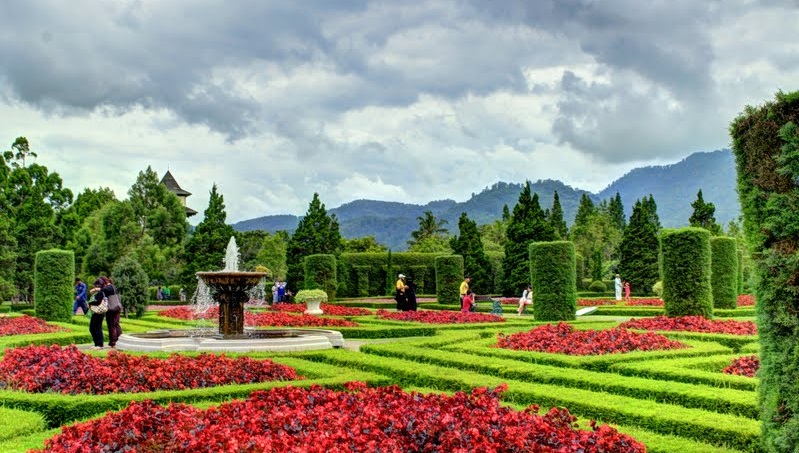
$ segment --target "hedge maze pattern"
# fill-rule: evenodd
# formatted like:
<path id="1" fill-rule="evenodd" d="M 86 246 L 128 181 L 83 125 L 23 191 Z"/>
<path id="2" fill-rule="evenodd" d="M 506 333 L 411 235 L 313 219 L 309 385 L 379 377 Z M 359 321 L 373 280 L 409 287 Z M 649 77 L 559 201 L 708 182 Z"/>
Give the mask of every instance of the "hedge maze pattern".
<path id="1" fill-rule="evenodd" d="M 151 399 L 159 403 L 182 402 L 204 406 L 245 396 L 254 390 L 286 385 L 305 386 L 319 384 L 339 390 L 348 381 L 362 381 L 373 387 L 398 383 L 403 389 L 452 393 L 480 386 L 494 387 L 507 382 L 508 390 L 502 398 L 506 404 L 520 409 L 536 403 L 544 412 L 553 406 L 567 407 L 586 429 L 591 418 L 611 425 L 643 442 L 651 452 L 738 452 L 759 451 L 760 428 L 756 404 L 756 379 L 724 374 L 720 371 L 736 358 L 758 352 L 757 337 L 673 332 L 661 333 L 690 346 L 686 349 L 591 356 L 577 356 L 496 349 L 497 334 L 527 331 L 540 324 L 529 317 L 508 316 L 504 323 L 434 325 L 382 320 L 373 315 L 347 318 L 358 323 L 358 327 L 340 329 L 346 338 L 360 342 L 360 350 L 342 349 L 285 354 L 249 353 L 254 358 L 268 358 L 295 368 L 304 380 L 215 387 L 181 391 L 161 391 L 138 394 L 88 395 L 32 394 L 0 389 L 0 421 L 10 421 L 0 424 L 0 451 L 24 451 L 30 448 L 41 448 L 45 439 L 53 436 L 61 425 L 92 418 L 126 407 L 130 401 Z M 0 349 L 31 344 L 77 344 L 90 342 L 87 317 L 74 317 L 72 323 L 52 323 L 68 330 L 59 333 L 0 337 Z M 163 328 L 191 327 L 197 322 L 174 320 L 149 313 L 139 320 L 123 320 L 123 329 L 128 333 Z M 619 323 L 604 316 L 586 317 L 572 323 L 578 329 L 607 329 Z"/>

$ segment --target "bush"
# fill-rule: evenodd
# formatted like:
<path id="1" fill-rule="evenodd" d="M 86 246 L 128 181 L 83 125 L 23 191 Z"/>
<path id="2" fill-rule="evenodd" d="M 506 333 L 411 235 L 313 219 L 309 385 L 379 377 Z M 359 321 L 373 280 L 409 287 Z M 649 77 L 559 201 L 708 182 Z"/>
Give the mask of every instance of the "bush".
<path id="1" fill-rule="evenodd" d="M 74 282 L 75 274 L 74 253 L 71 251 L 53 249 L 37 252 L 35 256 L 34 275 L 34 303 L 37 316 L 48 321 L 58 321 L 67 322 L 71 320 L 72 316 L 71 308 L 74 301 Z"/>
<path id="2" fill-rule="evenodd" d="M 334 255 L 326 254 L 316 254 L 307 256 L 304 260 L 304 277 L 305 289 L 322 289 L 327 295 L 328 300 L 335 301 L 337 286 L 337 272 L 336 259 Z"/>
<path id="3" fill-rule="evenodd" d="M 710 241 L 711 249 L 711 283 L 713 304 L 714 308 L 727 309 L 733 309 L 737 307 L 738 282 L 737 241 L 733 238 L 720 236 L 718 237 L 712 237 Z"/>
<path id="4" fill-rule="evenodd" d="M 658 297 L 662 297 L 663 293 L 663 282 L 661 281 L 657 281 L 652 287 L 652 292 L 656 294 Z"/>
<path id="5" fill-rule="evenodd" d="M 121 304 L 126 315 L 131 315 L 138 318 L 144 315 L 149 302 L 149 290 L 148 286 L 149 278 L 138 261 L 128 254 L 118 261 L 115 266 L 112 273 L 112 277 L 114 284 L 119 294 Z M 177 291 L 175 295 L 177 299 Z"/>
<path id="6" fill-rule="evenodd" d="M 576 268 L 574 243 L 567 241 L 556 241 L 552 242 L 534 242 L 529 246 L 530 268 L 533 291 L 533 311 L 536 321 L 567 320 L 573 320 L 576 316 Z"/>
<path id="7" fill-rule="evenodd" d="M 596 280 L 591 283 L 588 288 L 589 292 L 601 293 L 607 291 L 607 289 L 606 285 L 602 281 Z"/>
<path id="8" fill-rule="evenodd" d="M 450 255 L 448 256 L 439 256 L 435 258 L 436 286 L 436 292 L 438 303 L 447 304 L 460 304 L 459 289 L 460 285 L 464 277 L 464 264 L 463 257 L 459 255 Z"/>
<path id="9" fill-rule="evenodd" d="M 300 290 L 294 297 L 294 302 L 301 304 L 305 303 L 309 300 L 313 300 L 328 301 L 328 294 L 324 290 L 318 289 L 308 289 L 304 290 Z M 306 283 L 308 282 L 306 278 Z"/>
<path id="10" fill-rule="evenodd" d="M 712 317 L 713 307 L 711 284 L 711 265 L 710 232 L 701 228 L 689 228 L 673 230 L 663 230 L 660 237 L 663 260 L 663 295 L 665 311 L 668 316 L 672 317 L 676 316 L 699 315 L 708 318 Z"/>

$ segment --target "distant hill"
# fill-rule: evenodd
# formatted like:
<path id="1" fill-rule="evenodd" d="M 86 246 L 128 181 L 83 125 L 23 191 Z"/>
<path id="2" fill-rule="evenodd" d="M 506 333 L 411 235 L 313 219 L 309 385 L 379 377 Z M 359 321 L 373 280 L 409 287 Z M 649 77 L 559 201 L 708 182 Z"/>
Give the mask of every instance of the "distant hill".
<path id="1" fill-rule="evenodd" d="M 686 226 L 692 211 L 690 204 L 695 199 L 697 191 L 702 188 L 705 201 L 715 203 L 717 223 L 725 224 L 739 215 L 740 207 L 737 197 L 734 159 L 729 149 L 704 153 L 696 153 L 675 164 L 662 166 L 649 166 L 632 170 L 595 195 L 554 180 L 539 180 L 532 184 L 533 191 L 538 194 L 543 209 L 552 206 L 554 191 L 558 192 L 567 223 L 571 224 L 575 216 L 581 194 L 586 193 L 596 202 L 620 194 L 628 219 L 636 200 L 650 194 L 654 195 L 662 225 L 666 227 Z M 447 219 L 450 232 L 457 233 L 457 220 L 462 212 L 466 212 L 470 218 L 480 224 L 489 223 L 500 218 L 505 204 L 512 210 L 523 184 L 498 182 L 461 203 L 450 200 L 440 200 L 421 205 L 369 200 L 356 200 L 329 210 L 338 217 L 342 236 L 351 238 L 372 235 L 380 242 L 397 251 L 405 249 L 411 232 L 418 227 L 417 218 L 429 209 L 438 218 Z M 246 220 L 233 224 L 234 229 L 241 231 L 260 229 L 272 232 L 279 230 L 293 231 L 299 221 L 298 217 L 290 215 L 275 215 Z"/>

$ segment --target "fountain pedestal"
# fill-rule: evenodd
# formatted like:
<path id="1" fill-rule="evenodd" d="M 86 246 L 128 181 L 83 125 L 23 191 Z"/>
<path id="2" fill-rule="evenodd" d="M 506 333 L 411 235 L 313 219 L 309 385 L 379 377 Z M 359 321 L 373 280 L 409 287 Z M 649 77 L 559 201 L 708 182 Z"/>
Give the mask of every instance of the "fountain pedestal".
<path id="1" fill-rule="evenodd" d="M 195 274 L 202 279 L 208 287 L 214 300 L 219 304 L 219 335 L 223 338 L 235 338 L 244 336 L 244 305 L 249 299 L 248 291 L 257 285 L 268 274 L 261 272 L 199 272 Z"/>

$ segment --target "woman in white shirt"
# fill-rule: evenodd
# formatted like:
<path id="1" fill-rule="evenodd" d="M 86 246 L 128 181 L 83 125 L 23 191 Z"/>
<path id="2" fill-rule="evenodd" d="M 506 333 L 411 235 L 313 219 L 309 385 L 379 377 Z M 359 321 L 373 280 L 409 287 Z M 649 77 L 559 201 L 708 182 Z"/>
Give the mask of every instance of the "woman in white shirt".
<path id="1" fill-rule="evenodd" d="M 533 294 L 532 290 L 531 285 L 528 285 L 524 291 L 519 301 L 519 306 L 517 312 L 520 317 L 523 310 L 526 305 L 532 305 L 532 298 Z"/>

